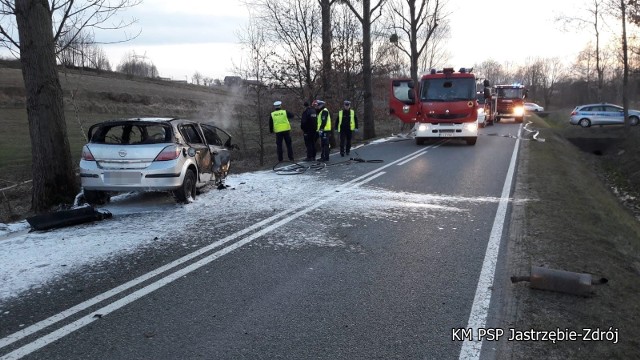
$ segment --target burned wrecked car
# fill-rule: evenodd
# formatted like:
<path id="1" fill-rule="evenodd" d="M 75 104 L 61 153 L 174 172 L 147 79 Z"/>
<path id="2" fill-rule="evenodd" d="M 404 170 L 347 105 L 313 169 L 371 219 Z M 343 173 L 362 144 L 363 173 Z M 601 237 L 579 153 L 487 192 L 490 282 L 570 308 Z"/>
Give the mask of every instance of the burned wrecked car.
<path id="1" fill-rule="evenodd" d="M 212 184 L 221 185 L 228 173 L 230 165 L 230 150 L 236 146 L 231 144 L 231 135 L 216 126 L 178 118 L 135 118 L 122 120 L 112 120 L 92 125 L 88 132 L 89 142 L 83 147 L 80 163 L 80 176 L 85 200 L 91 204 L 100 204 L 108 201 L 110 192 L 149 191 L 171 191 L 178 202 L 190 202 L 196 197 L 196 189 Z"/>

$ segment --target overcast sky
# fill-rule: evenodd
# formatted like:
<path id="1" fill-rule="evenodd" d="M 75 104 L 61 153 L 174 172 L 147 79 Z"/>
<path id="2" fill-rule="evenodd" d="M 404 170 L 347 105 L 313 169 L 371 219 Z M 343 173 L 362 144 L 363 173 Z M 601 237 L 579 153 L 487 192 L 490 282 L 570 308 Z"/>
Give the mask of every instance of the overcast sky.
<path id="1" fill-rule="evenodd" d="M 124 55 L 133 51 L 140 56 L 145 56 L 154 63 L 162 76 L 177 79 L 190 79 L 196 71 L 213 78 L 222 78 L 233 73 L 234 65 L 241 64 L 242 56 L 240 47 L 237 43 L 237 35 L 245 26 L 248 21 L 248 11 L 242 0 L 181 0 L 144 0 L 142 4 L 126 12 L 123 16 L 138 19 L 137 25 L 127 30 L 130 34 L 141 30 L 141 34 L 134 40 L 123 44 L 104 45 L 113 67 L 120 63 Z M 451 27 L 451 38 L 448 42 L 448 50 L 452 57 L 449 65 L 456 68 L 467 67 L 491 58 L 501 63 L 509 62 L 515 64 L 522 63 L 528 58 L 557 56 L 569 61 L 573 60 L 589 39 L 588 30 L 582 27 L 571 32 L 563 31 L 554 19 L 561 14 L 575 14 L 591 0 L 448 0 L 448 8 Z M 113 32 L 110 39 L 102 37 L 97 40 L 121 40 L 124 34 Z"/>

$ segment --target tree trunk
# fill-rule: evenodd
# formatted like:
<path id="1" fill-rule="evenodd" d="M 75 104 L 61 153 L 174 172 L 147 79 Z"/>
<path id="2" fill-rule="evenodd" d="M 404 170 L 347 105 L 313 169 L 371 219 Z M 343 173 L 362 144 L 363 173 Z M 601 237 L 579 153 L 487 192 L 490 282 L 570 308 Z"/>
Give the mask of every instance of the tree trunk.
<path id="1" fill-rule="evenodd" d="M 419 56 L 417 47 L 418 39 L 418 31 L 417 27 L 418 23 L 421 19 L 416 19 L 416 6 L 415 1 L 409 1 L 410 23 L 410 40 L 409 38 L 410 46 L 410 74 L 411 78 L 417 87 L 418 81 L 418 66 Z"/>
<path id="2" fill-rule="evenodd" d="M 624 124 L 626 128 L 630 127 L 629 114 L 628 112 L 629 108 L 628 90 L 629 74 L 628 47 L 627 37 L 626 30 L 626 7 L 625 0 L 621 0 L 622 26 L 622 41 L 623 63 L 623 76 L 622 93 L 622 97 L 624 116 Z"/>
<path id="3" fill-rule="evenodd" d="M 47 0 L 16 0 L 15 10 L 20 42 L 20 57 L 27 98 L 27 110 L 32 152 L 32 173 L 33 179 L 32 210 L 40 212 L 60 203 L 71 203 L 77 193 L 78 186 L 72 163 L 64 113 L 63 94 L 57 72 L 51 14 Z"/>
<path id="4" fill-rule="evenodd" d="M 363 134 L 363 138 L 366 139 L 374 138 L 376 136 L 375 131 L 375 126 L 373 110 L 372 85 L 372 73 L 371 54 L 372 50 L 371 39 L 371 9 L 370 0 L 363 0 L 362 28 L 363 30 L 363 62 L 364 104 L 364 118 L 363 122 L 364 126 Z"/>
<path id="5" fill-rule="evenodd" d="M 325 101 L 332 98 L 331 80 L 332 66 L 331 60 L 332 44 L 331 13 L 331 0 L 320 0 L 321 7 L 322 31 L 322 42 L 321 46 L 322 56 L 322 95 Z"/>

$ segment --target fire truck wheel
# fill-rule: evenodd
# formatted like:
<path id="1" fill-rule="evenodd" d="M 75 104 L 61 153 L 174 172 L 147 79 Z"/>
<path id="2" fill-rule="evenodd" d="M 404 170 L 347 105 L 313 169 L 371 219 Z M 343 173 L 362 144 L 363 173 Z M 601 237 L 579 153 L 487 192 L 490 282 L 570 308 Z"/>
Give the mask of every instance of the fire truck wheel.
<path id="1" fill-rule="evenodd" d="M 477 138 L 468 138 L 466 139 L 467 145 L 475 145 L 477 140 Z"/>
<path id="2" fill-rule="evenodd" d="M 422 138 L 415 138 L 416 144 L 417 145 L 424 145 L 424 139 Z"/>

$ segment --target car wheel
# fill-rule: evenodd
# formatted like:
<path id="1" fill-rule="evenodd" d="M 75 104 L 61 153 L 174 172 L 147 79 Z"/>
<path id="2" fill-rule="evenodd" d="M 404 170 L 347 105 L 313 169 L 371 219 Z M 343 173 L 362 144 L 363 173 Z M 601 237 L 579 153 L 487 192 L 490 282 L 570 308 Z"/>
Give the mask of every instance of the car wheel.
<path id="1" fill-rule="evenodd" d="M 477 138 L 467 138 L 466 141 L 467 145 L 475 145 L 477 141 Z"/>
<path id="2" fill-rule="evenodd" d="M 110 197 L 108 193 L 104 191 L 88 190 L 84 190 L 83 188 L 83 193 L 86 204 L 87 203 L 90 205 L 102 205 L 106 203 L 110 200 Z"/>
<path id="3" fill-rule="evenodd" d="M 629 119 L 630 125 L 635 126 L 637 126 L 639 123 L 639 118 L 635 116 L 633 116 L 629 117 Z"/>
<path id="4" fill-rule="evenodd" d="M 579 121 L 579 125 L 584 128 L 590 127 L 591 125 L 591 123 L 589 119 L 584 118 Z"/>
<path id="5" fill-rule="evenodd" d="M 188 169 L 186 173 L 182 184 L 179 189 L 174 192 L 177 202 L 182 203 L 188 203 L 192 202 L 196 195 L 196 176 L 193 170 Z"/>

